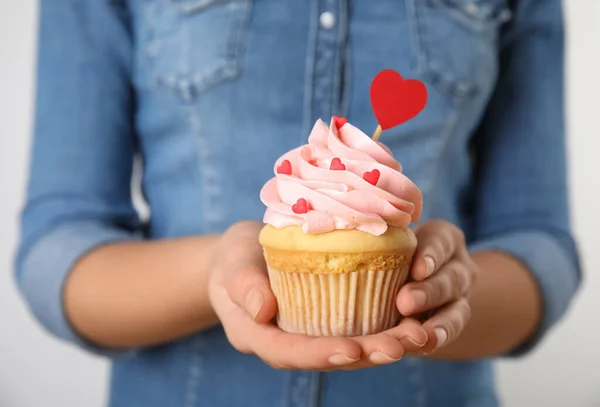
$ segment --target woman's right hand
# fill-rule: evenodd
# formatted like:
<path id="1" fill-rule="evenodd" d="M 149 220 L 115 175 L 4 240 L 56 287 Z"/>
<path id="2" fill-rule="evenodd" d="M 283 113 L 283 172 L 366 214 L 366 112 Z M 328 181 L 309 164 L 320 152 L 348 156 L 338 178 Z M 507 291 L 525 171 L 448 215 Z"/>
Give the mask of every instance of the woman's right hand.
<path id="1" fill-rule="evenodd" d="M 400 359 L 404 353 L 416 351 L 427 339 L 425 332 L 415 320 L 407 319 L 394 328 L 379 334 L 353 338 L 331 337 L 312 337 L 305 335 L 286 333 L 272 323 L 277 311 L 276 299 L 271 291 L 261 246 L 258 242 L 258 235 L 263 225 L 257 222 L 247 221 L 235 224 L 224 233 L 216 248 L 215 259 L 209 279 L 209 297 L 214 310 L 219 318 L 229 341 L 239 351 L 248 354 L 255 354 L 272 367 L 284 369 L 322 370 L 363 368 L 394 362 Z"/>

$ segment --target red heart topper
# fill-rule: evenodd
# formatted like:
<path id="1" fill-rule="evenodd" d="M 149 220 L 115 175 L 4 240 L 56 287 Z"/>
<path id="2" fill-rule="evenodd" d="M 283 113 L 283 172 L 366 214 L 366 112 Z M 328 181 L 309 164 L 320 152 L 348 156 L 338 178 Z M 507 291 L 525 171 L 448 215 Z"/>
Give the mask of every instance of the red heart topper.
<path id="1" fill-rule="evenodd" d="M 380 126 L 384 130 L 397 126 L 417 116 L 423 109 L 427 102 L 427 90 L 424 84 L 418 80 L 410 79 L 404 79 L 400 74 L 392 70 L 388 69 L 382 71 L 376 76 L 371 85 L 370 91 L 371 103 L 376 117 Z"/>
<path id="2" fill-rule="evenodd" d="M 340 158 L 336 157 L 332 159 L 330 166 L 330 170 L 344 170 L 346 169 L 345 165 L 341 162 Z"/>
<path id="3" fill-rule="evenodd" d="M 379 170 L 375 169 L 371 170 L 373 171 L 368 171 L 363 174 L 363 179 L 372 184 L 372 185 L 376 185 L 381 175 Z"/>
<path id="4" fill-rule="evenodd" d="M 292 205 L 292 211 L 297 214 L 305 214 L 307 213 L 309 209 L 309 205 L 307 201 L 303 198 L 299 198 L 296 203 Z"/>
<path id="5" fill-rule="evenodd" d="M 292 175 L 292 169 L 291 164 L 289 160 L 283 160 L 282 162 L 276 169 L 277 174 Z"/>

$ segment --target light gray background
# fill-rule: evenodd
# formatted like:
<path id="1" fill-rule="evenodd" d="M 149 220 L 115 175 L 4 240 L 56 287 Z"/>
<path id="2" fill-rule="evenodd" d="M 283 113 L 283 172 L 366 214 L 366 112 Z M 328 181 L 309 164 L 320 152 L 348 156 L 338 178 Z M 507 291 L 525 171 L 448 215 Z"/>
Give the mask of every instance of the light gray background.
<path id="1" fill-rule="evenodd" d="M 0 0 L 0 407 L 99 407 L 104 405 L 107 375 L 107 363 L 59 342 L 44 333 L 26 310 L 14 287 L 11 262 L 17 239 L 17 215 L 23 198 L 31 125 L 35 41 L 36 1 Z M 527 407 L 600 406 L 600 275 L 600 240 L 598 233 L 600 214 L 600 78 L 600 2 L 593 0 L 569 0 L 565 6 L 568 20 L 568 42 L 569 150 L 574 219 L 587 273 L 585 286 L 569 315 L 548 340 L 531 356 L 521 360 L 498 363 L 499 387 L 506 406 Z"/>

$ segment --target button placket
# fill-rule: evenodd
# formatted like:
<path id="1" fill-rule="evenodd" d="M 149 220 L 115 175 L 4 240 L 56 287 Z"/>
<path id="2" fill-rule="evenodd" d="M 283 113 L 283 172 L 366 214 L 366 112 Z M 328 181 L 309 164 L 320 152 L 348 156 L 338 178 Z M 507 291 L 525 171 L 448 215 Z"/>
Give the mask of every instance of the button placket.
<path id="1" fill-rule="evenodd" d="M 305 123 L 309 130 L 317 119 L 321 118 L 327 122 L 329 118 L 339 110 L 342 89 L 339 85 L 345 69 L 341 61 L 341 54 L 344 50 L 347 29 L 345 8 L 347 0 L 312 0 L 311 6 L 312 10 L 309 29 L 310 37 L 307 58 L 307 74 L 306 81 L 305 118 L 310 119 L 310 123 Z M 286 407 L 317 407 L 320 399 L 320 372 L 291 371 Z M 307 134 L 302 134 L 302 143 L 306 142 Z"/>
<path id="2" fill-rule="evenodd" d="M 340 29 L 342 15 L 341 10 L 343 0 L 319 0 L 318 5 L 318 26 L 313 58 L 314 62 L 313 71 L 311 118 L 313 122 L 319 118 L 326 120 L 339 108 L 335 104 L 340 98 L 338 86 L 343 70 L 338 61 L 343 43 L 344 36 Z"/>

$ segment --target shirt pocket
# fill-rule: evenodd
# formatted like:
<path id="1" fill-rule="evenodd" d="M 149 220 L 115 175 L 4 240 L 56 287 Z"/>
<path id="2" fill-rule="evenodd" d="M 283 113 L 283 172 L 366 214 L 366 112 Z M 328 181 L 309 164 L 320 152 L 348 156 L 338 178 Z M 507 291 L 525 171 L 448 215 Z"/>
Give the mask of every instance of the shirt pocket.
<path id="1" fill-rule="evenodd" d="M 145 4 L 145 21 L 147 29 L 145 34 L 147 66 L 151 83 L 156 86 L 167 90 L 187 101 L 191 101 L 201 93 L 223 82 L 234 79 L 240 75 L 243 61 L 243 53 L 252 6 L 252 0 L 148 0 Z"/>
<path id="2" fill-rule="evenodd" d="M 501 26 L 512 17 L 507 0 L 407 0 L 412 7 L 413 19 L 413 38 L 417 55 L 417 68 L 422 75 L 453 101 L 459 101 L 478 93 L 491 90 L 496 78 L 498 67 L 499 34 Z"/>

